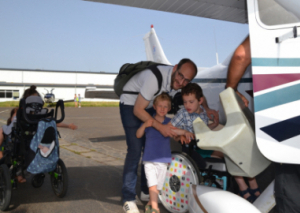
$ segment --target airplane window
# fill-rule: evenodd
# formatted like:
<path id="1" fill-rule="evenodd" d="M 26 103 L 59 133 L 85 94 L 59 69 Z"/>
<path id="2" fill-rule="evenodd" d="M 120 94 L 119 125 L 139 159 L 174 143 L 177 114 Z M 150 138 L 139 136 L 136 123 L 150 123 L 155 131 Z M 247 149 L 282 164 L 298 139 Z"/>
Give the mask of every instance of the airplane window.
<path id="1" fill-rule="evenodd" d="M 290 1 L 282 0 L 257 0 L 258 6 L 259 17 L 262 23 L 273 26 L 274 25 L 280 25 L 287 24 L 296 23 L 300 21 L 300 1 L 298 0 L 288 0 Z"/>

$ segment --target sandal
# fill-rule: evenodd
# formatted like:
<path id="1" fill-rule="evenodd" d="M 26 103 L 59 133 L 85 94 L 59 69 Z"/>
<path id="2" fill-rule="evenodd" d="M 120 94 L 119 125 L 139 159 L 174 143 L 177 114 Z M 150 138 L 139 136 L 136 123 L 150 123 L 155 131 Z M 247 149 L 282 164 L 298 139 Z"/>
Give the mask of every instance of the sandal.
<path id="1" fill-rule="evenodd" d="M 255 199 L 251 193 L 248 187 L 247 189 L 243 191 L 239 191 L 239 195 L 251 203 L 253 203 Z M 243 196 L 247 194 L 248 192 L 250 196 L 246 198 Z"/>
<path id="2" fill-rule="evenodd" d="M 152 208 L 150 211 L 150 213 L 160 213 L 160 211 Z"/>
<path id="3" fill-rule="evenodd" d="M 146 205 L 145 208 L 145 213 L 150 213 L 151 211 L 151 205 Z"/>
<path id="4" fill-rule="evenodd" d="M 259 197 L 261 193 L 260 189 L 259 188 L 253 189 L 250 188 L 249 191 L 252 197 L 253 197 L 253 201 L 251 202 L 253 202 Z M 254 194 L 257 192 L 259 192 L 260 194 L 258 196 Z"/>

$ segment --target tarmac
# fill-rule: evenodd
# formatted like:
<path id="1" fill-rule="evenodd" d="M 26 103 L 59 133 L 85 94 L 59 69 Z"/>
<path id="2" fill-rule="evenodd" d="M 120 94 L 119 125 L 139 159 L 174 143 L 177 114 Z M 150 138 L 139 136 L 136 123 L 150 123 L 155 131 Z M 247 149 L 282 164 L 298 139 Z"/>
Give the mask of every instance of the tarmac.
<path id="1" fill-rule="evenodd" d="M 18 188 L 12 191 L 11 203 L 8 212 L 22 213 L 25 212 L 73 212 L 71 213 L 84 212 L 119 213 L 123 213 L 121 198 L 122 179 L 123 167 L 127 149 L 124 131 L 122 126 L 118 107 L 85 107 L 83 108 L 65 108 L 66 119 L 63 122 L 68 124 L 73 123 L 78 126 L 78 130 L 72 130 L 65 128 L 58 128 L 61 136 L 60 143 L 60 157 L 64 162 L 68 171 L 69 182 L 67 194 L 64 198 L 60 198 L 56 197 L 52 190 L 49 175 L 46 175 L 45 181 L 42 187 L 38 188 L 34 188 L 31 184 L 31 177 L 26 177 L 27 183 L 18 184 Z M 269 168 L 257 177 L 258 183 L 262 191 L 270 183 L 274 176 L 274 169 L 272 165 Z M 0 108 L 0 125 L 5 124 L 10 112 L 10 108 Z M 137 196 L 137 204 L 141 213 L 144 213 L 144 206 L 146 202 L 141 202 Z M 137 195 L 140 195 L 140 183 L 138 179 L 137 188 Z M 169 212 L 160 204 L 160 209 L 161 213 Z M 276 213 L 274 209 L 270 212 Z M 173 145 L 173 150 L 177 147 Z"/>

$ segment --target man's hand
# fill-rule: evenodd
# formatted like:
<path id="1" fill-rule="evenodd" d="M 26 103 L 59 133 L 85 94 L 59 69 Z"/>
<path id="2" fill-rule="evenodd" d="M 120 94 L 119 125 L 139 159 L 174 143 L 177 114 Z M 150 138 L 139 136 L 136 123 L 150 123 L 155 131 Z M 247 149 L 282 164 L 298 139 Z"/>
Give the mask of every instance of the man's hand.
<path id="1" fill-rule="evenodd" d="M 240 95 L 240 97 L 244 103 L 247 108 L 249 104 L 249 102 L 242 94 L 237 91 L 236 92 L 236 93 L 239 97 Z"/>
<path id="2" fill-rule="evenodd" d="M 207 115 L 210 120 L 214 120 L 213 121 L 215 124 L 216 125 L 220 124 L 219 123 L 219 115 L 218 111 L 211 109 L 206 109 L 206 111 Z"/>
<path id="3" fill-rule="evenodd" d="M 162 126 L 158 129 L 161 134 L 165 137 L 176 137 L 178 134 L 176 132 L 172 131 L 172 129 L 176 129 L 178 128 L 171 126 L 173 125 L 160 125 Z"/>

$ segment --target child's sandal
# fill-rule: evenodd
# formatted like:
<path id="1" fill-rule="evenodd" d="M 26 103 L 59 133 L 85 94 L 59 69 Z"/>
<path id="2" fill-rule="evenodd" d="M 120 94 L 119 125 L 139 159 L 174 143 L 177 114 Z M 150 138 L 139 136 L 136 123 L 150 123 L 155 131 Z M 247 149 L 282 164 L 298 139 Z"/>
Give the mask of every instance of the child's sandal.
<path id="1" fill-rule="evenodd" d="M 250 188 L 249 191 L 253 198 L 253 202 L 259 197 L 261 193 L 260 189 L 259 188 L 253 189 Z M 258 196 L 254 194 L 257 192 L 259 192 L 260 194 Z"/>
<path id="2" fill-rule="evenodd" d="M 247 189 L 243 191 L 239 191 L 240 196 L 242 197 L 251 203 L 255 202 L 254 201 L 254 198 L 251 193 L 248 187 Z M 250 196 L 246 198 L 243 196 L 247 194 L 248 192 Z"/>
<path id="3" fill-rule="evenodd" d="M 151 205 L 146 205 L 145 208 L 145 213 L 151 213 Z"/>
<path id="4" fill-rule="evenodd" d="M 155 209 L 151 209 L 150 213 L 160 213 L 160 211 Z"/>

